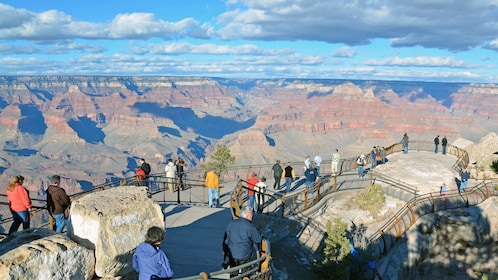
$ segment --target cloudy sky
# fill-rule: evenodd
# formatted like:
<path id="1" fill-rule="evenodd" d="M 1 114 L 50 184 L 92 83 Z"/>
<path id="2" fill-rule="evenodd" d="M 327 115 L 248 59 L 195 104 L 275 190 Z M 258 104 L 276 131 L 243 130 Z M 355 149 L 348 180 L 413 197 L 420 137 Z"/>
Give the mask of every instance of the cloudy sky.
<path id="1" fill-rule="evenodd" d="M 392 0 L 185 0 L 88 0 L 84 1 L 26 0 L 0 1 L 0 75 L 129 75 L 202 76 L 236 78 L 298 78 L 486 82 L 498 82 L 498 0 L 412 0 L 408 1 Z"/>

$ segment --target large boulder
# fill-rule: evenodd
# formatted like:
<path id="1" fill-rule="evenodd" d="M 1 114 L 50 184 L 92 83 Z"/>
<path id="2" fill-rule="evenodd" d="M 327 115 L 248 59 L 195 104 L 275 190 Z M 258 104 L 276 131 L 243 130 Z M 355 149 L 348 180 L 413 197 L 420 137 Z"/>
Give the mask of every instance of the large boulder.
<path id="1" fill-rule="evenodd" d="M 144 187 L 123 186 L 116 188 L 102 191 L 86 195 L 76 200 L 72 204 L 67 228 L 69 236 L 78 243 L 95 252 L 95 274 L 100 277 L 110 277 L 127 275 L 133 271 L 131 264 L 133 251 L 139 243 L 143 242 L 147 230 L 154 225 L 165 229 L 165 218 L 160 206 L 147 196 L 147 191 Z"/>
<path id="2" fill-rule="evenodd" d="M 93 252 L 79 245 L 63 234 L 58 234 L 52 230 L 41 228 L 34 228 L 14 233 L 0 242 L 0 279 L 6 280 L 9 279 L 16 280 L 74 279 L 92 279 L 94 275 L 94 267 L 95 261 Z"/>

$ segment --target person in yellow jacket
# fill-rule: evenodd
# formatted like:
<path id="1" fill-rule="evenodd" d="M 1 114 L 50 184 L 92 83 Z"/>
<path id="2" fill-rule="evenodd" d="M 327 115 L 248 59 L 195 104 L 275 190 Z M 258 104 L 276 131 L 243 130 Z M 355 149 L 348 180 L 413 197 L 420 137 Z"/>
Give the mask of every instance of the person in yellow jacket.
<path id="1" fill-rule="evenodd" d="M 219 207 L 219 183 L 218 176 L 216 172 L 216 168 L 212 168 L 206 175 L 205 182 L 205 184 L 208 189 L 209 203 L 209 207 L 213 207 L 213 200 L 215 199 L 216 203 L 216 207 Z"/>

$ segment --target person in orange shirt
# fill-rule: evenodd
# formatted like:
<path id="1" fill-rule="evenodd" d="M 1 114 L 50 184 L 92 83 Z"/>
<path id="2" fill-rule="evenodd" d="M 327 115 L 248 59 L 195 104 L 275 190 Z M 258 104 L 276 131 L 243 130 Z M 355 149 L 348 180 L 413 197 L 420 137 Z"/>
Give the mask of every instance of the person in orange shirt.
<path id="1" fill-rule="evenodd" d="M 219 202 L 219 179 L 217 173 L 216 174 L 217 169 L 215 168 L 211 168 L 211 170 L 206 174 L 205 183 L 205 184 L 208 189 L 209 204 L 208 202 L 209 207 L 213 207 L 213 200 L 215 201 L 216 205 L 215 207 L 220 207 Z"/>
<path id="2" fill-rule="evenodd" d="M 32 205 L 29 195 L 28 191 L 23 187 L 24 177 L 19 175 L 15 176 L 7 187 L 7 194 L 9 205 L 10 210 L 13 216 L 13 222 L 9 230 L 9 235 L 17 230 L 22 223 L 23 226 L 23 230 L 28 229 L 30 225 L 30 218 L 29 211 L 31 211 Z"/>

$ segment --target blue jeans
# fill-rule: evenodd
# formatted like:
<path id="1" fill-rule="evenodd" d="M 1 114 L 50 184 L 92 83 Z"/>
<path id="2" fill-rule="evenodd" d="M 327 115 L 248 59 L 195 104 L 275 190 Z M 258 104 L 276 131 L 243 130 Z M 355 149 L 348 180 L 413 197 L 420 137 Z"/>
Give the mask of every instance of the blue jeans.
<path id="1" fill-rule="evenodd" d="M 438 153 L 438 145 L 435 145 L 435 153 Z"/>
<path id="2" fill-rule="evenodd" d="M 403 150 L 404 154 L 407 154 L 408 152 L 408 146 L 403 146 Z"/>
<path id="3" fill-rule="evenodd" d="M 446 154 L 446 147 L 448 147 L 443 145 L 442 148 L 442 154 Z"/>
<path id="4" fill-rule="evenodd" d="M 208 188 L 209 202 L 209 207 L 212 207 L 213 205 L 213 199 L 216 199 L 216 207 L 219 207 L 219 201 L 218 190 L 215 188 Z"/>
<path id="5" fill-rule="evenodd" d="M 249 199 L 249 205 L 247 205 L 253 209 L 253 210 L 257 209 L 257 205 L 256 203 L 254 194 L 252 195 L 248 195 Z"/>
<path id="6" fill-rule="evenodd" d="M 16 212 L 11 210 L 11 211 L 13 218 L 13 222 L 9 230 L 9 235 L 14 232 L 18 230 L 19 227 L 22 223 L 23 227 L 23 230 L 28 229 L 30 225 L 30 220 L 29 213 L 26 209 L 26 211 Z"/>
<path id="7" fill-rule="evenodd" d="M 362 165 L 358 166 L 358 175 L 361 177 L 363 177 L 364 173 L 364 166 L 360 166 Z"/>
<path id="8" fill-rule="evenodd" d="M 291 185 L 293 178 L 287 177 L 285 177 L 285 180 L 286 192 L 289 192 L 290 190 Z"/>
<path id="9" fill-rule="evenodd" d="M 54 230 L 58 233 L 62 233 L 63 229 L 65 225 L 65 214 L 63 213 L 59 214 L 55 214 L 51 216 L 53 217 L 55 223 L 54 228 L 55 228 Z"/>
<path id="10" fill-rule="evenodd" d="M 461 181 L 460 186 L 459 192 L 460 191 L 461 193 L 464 188 L 467 192 L 468 188 L 468 181 Z"/>

